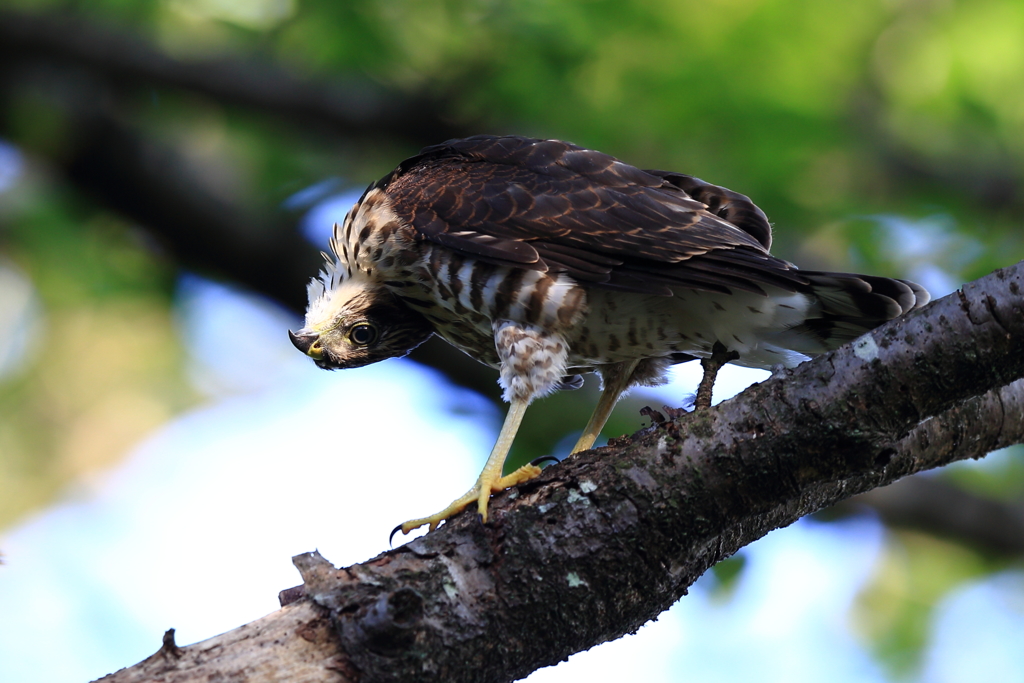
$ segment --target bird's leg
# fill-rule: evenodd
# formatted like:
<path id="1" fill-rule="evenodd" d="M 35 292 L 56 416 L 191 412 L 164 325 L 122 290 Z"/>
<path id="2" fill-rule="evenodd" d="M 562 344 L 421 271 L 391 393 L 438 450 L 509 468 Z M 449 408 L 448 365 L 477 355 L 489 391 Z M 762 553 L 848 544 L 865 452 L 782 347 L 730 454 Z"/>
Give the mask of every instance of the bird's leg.
<path id="1" fill-rule="evenodd" d="M 456 514 L 475 501 L 483 521 L 487 522 L 488 506 L 490 495 L 533 478 L 540 474 L 541 469 L 533 464 L 525 465 L 506 476 L 502 476 L 503 465 L 530 400 L 513 399 L 497 440 L 486 463 L 474 486 L 465 494 L 454 501 L 443 510 L 433 515 L 403 523 L 400 528 L 404 534 L 423 525 L 428 525 L 432 532 L 440 522 Z"/>
<path id="2" fill-rule="evenodd" d="M 590 449 L 593 445 L 603 429 L 616 403 L 624 391 L 629 388 L 632 375 L 639 361 L 638 359 L 620 365 L 615 372 L 606 372 L 603 376 L 604 386 L 597 405 L 581 436 L 570 453 L 575 453 Z"/>
<path id="3" fill-rule="evenodd" d="M 482 520 L 486 522 L 490 494 L 536 477 L 542 470 L 533 464 L 524 465 L 507 476 L 502 476 L 503 465 L 526 410 L 535 397 L 544 395 L 556 389 L 565 375 L 568 344 L 564 338 L 540 326 L 521 325 L 509 320 L 497 320 L 492 322 L 495 338 L 495 347 L 500 361 L 499 380 L 510 406 L 496 443 L 475 485 L 468 492 L 437 514 L 407 522 L 398 527 L 405 533 L 424 525 L 429 525 L 431 531 L 443 520 L 456 514 L 475 500 Z"/>
<path id="4" fill-rule="evenodd" d="M 708 358 L 701 359 L 701 363 L 704 373 L 697 390 L 694 406 L 695 410 L 710 408 L 713 388 L 719 369 L 730 361 L 738 359 L 740 355 L 735 351 L 728 351 L 721 342 L 716 341 L 712 348 L 712 355 Z"/>

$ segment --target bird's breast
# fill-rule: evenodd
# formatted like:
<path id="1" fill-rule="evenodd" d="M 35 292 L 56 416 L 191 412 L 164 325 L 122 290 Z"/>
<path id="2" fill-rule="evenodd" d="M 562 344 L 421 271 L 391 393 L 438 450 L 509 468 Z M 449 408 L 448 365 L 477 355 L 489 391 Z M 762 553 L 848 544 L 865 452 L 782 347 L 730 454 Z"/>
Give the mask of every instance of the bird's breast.
<path id="1" fill-rule="evenodd" d="M 587 291 L 566 275 L 497 265 L 428 243 L 420 243 L 420 256 L 411 267 L 380 274 L 395 294 L 430 321 L 439 335 L 462 350 L 488 365 L 498 366 L 493 325 L 495 321 L 512 321 L 524 326 L 535 327 L 557 335 L 566 335 L 586 317 Z"/>

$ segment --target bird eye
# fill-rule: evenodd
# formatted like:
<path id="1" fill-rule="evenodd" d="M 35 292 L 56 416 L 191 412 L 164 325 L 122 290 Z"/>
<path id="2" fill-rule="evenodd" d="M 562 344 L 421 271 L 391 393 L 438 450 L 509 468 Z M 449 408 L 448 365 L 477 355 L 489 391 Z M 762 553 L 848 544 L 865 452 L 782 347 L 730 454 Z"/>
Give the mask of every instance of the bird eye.
<path id="1" fill-rule="evenodd" d="M 356 346 L 367 346 L 373 343 L 378 338 L 378 333 L 375 327 L 368 323 L 360 323 L 353 326 L 349 334 L 350 339 Z"/>

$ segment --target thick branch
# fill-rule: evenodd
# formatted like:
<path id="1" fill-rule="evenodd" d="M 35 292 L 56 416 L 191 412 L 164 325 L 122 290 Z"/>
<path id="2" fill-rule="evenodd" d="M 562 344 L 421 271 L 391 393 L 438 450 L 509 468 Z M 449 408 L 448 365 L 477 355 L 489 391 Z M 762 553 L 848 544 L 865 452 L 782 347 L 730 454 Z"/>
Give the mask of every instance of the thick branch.
<path id="1" fill-rule="evenodd" d="M 138 664 L 103 679 L 121 681 L 158 681 L 189 680 L 180 678 L 182 663 L 200 661 L 207 664 L 216 663 L 222 670 L 234 672 L 226 680 L 265 681 L 287 681 L 291 683 L 342 683 L 353 679 L 353 674 L 334 636 L 328 612 L 311 601 L 303 600 L 256 621 L 188 648 L 180 648 L 174 642 L 172 630 L 165 634 L 162 646 L 156 653 Z M 213 677 L 204 680 L 219 680 Z"/>
<path id="2" fill-rule="evenodd" d="M 303 604 L 310 600 L 329 613 L 346 665 L 339 667 L 337 650 L 325 650 L 323 661 L 346 671 L 347 681 L 509 681 L 639 627 L 668 607 L 709 567 L 772 530 L 848 497 L 920 471 L 1024 441 L 1024 263 L 989 276 L 842 349 L 777 376 L 708 411 L 688 415 L 612 447 L 577 455 L 492 503 L 491 523 L 483 525 L 472 515 L 461 515 L 435 532 L 360 565 L 338 570 L 314 553 L 295 558 L 305 581 Z M 209 656 L 208 641 L 184 649 L 176 667 L 161 671 L 165 681 L 199 680 L 238 670 Z M 137 668 L 118 673 L 110 681 L 140 680 Z"/>

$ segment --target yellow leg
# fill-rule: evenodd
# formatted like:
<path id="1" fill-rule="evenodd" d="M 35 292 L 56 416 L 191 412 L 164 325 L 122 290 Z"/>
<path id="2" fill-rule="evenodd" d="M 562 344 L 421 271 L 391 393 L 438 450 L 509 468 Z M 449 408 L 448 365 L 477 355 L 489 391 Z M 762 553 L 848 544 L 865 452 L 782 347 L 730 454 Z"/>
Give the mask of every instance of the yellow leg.
<path id="1" fill-rule="evenodd" d="M 605 385 L 596 407 L 581 436 L 570 453 L 575 453 L 590 449 L 593 445 L 603 429 L 613 409 L 622 393 L 628 388 L 631 377 L 639 361 L 637 360 L 625 364 L 621 372 L 610 373 L 605 378 Z"/>
<path id="2" fill-rule="evenodd" d="M 495 445 L 475 485 L 465 494 L 454 501 L 442 511 L 427 517 L 406 522 L 399 527 L 404 534 L 423 525 L 429 525 L 430 532 L 434 530 L 440 522 L 458 513 L 475 500 L 483 522 L 487 521 L 487 508 L 491 493 L 500 491 L 535 477 L 541 472 L 540 468 L 533 465 L 526 465 L 506 476 L 501 476 L 504 462 L 530 401 L 513 399 Z"/>

